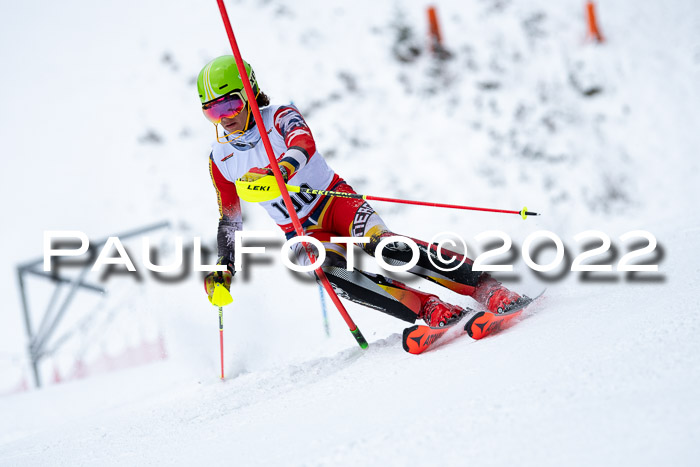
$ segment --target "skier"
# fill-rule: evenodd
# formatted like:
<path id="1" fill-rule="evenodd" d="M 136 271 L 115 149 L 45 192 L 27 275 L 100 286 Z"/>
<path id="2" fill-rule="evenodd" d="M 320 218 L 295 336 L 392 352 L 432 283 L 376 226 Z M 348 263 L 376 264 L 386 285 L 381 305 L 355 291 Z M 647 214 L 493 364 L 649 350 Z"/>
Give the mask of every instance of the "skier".
<path id="1" fill-rule="evenodd" d="M 431 327 L 441 327 L 464 315 L 464 309 L 440 300 L 436 295 L 422 292 L 385 276 L 359 270 L 347 271 L 345 246 L 329 242 L 332 236 L 366 237 L 370 241 L 361 246 L 369 255 L 374 255 L 377 245 L 384 237 L 396 236 L 365 200 L 296 193 L 291 197 L 306 236 L 317 238 L 325 247 L 327 255 L 322 267 L 329 281 L 340 296 L 411 323 L 420 318 Z M 219 265 L 227 265 L 227 271 L 210 273 L 205 279 L 205 288 L 211 299 L 216 283 L 223 283 L 228 290 L 234 273 L 234 232 L 243 228 L 240 203 L 234 182 L 238 179 L 253 181 L 272 174 L 264 146 L 261 141 L 260 129 L 251 115 L 251 111 L 233 55 L 217 57 L 205 66 L 198 76 L 197 85 L 204 115 L 215 125 L 216 135 L 209 158 L 209 170 L 217 195 L 220 216 L 217 237 Z M 299 186 L 316 189 L 355 193 L 351 187 L 329 167 L 317 148 L 311 132 L 303 117 L 293 105 L 271 105 L 268 96 L 260 90 L 252 67 L 244 62 L 279 168 L 285 180 Z M 409 272 L 441 285 L 460 294 L 472 297 L 491 312 L 502 313 L 520 304 L 523 299 L 486 273 L 472 271 L 472 261 L 468 259 L 456 270 L 447 272 L 435 268 L 436 247 L 414 238 L 419 250 L 419 261 Z M 260 203 L 290 239 L 296 234 L 281 196 L 273 200 Z M 393 242 L 382 250 L 383 260 L 395 265 L 407 264 L 413 255 L 411 250 L 404 242 Z M 302 244 L 298 243 L 293 247 L 298 264 L 305 265 L 310 263 Z M 462 259 L 462 255 L 442 249 L 442 256 Z M 220 136 L 219 124 L 225 133 Z"/>

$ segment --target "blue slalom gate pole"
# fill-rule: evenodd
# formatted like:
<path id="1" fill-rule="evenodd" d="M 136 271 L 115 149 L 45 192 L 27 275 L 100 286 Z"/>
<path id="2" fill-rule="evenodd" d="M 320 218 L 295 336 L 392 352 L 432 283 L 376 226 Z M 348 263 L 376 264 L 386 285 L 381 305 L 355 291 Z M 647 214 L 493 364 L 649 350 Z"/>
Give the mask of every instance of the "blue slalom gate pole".
<path id="1" fill-rule="evenodd" d="M 324 328 L 327 337 L 330 337 L 330 333 L 328 320 L 327 313 L 326 304 L 323 286 L 320 284 L 318 284 L 318 287 L 320 299 L 323 318 Z"/>

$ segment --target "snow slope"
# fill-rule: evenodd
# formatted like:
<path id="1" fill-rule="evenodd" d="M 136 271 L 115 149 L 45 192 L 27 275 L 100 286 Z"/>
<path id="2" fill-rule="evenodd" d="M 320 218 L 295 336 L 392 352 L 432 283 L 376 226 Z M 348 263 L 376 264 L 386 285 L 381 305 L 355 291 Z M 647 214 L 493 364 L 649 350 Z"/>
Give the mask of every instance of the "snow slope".
<path id="1" fill-rule="evenodd" d="M 697 301 L 690 292 L 672 299 L 665 294 L 669 284 L 628 286 L 624 292 L 612 290 L 591 294 L 574 285 L 557 288 L 534 314 L 515 328 L 474 344 L 467 337 L 416 358 L 402 351 L 398 333 L 374 341 L 366 352 L 352 346 L 331 356 L 244 373 L 220 384 L 211 372 L 198 380 L 186 375 L 175 361 L 78 383 L 69 383 L 1 400 L 3 411 L 16 417 L 3 417 L 2 463 L 9 465 L 88 463 L 103 465 L 144 464 L 148 465 L 204 463 L 254 465 L 400 465 L 411 462 L 439 465 L 592 465 L 695 465 L 699 414 L 693 403 L 700 382 Z M 682 260 L 669 260 L 672 277 L 697 274 L 696 267 Z M 676 244 L 690 248 L 691 234 L 678 235 Z"/>
<path id="2" fill-rule="evenodd" d="M 0 397 L 0 465 L 106 464 L 395 465 L 410 463 L 509 465 L 693 465 L 697 457 L 699 376 L 697 235 L 698 117 L 700 61 L 700 10 L 692 0 L 670 3 L 606 1 L 598 11 L 606 44 L 598 46 L 586 41 L 581 2 L 470 1 L 437 3 L 451 61 L 439 62 L 424 52 L 424 5 L 410 2 L 334 4 L 231 1 L 228 8 L 244 54 L 254 67 L 264 90 L 278 103 L 293 100 L 305 115 L 329 163 L 361 193 L 518 209 L 524 204 L 546 215 L 529 219 L 388 205 L 375 205 L 395 231 L 427 239 L 444 229 L 460 233 L 477 252 L 474 234 L 495 228 L 509 232 L 517 249 L 529 233 L 543 228 L 558 233 L 573 256 L 579 251 L 572 236 L 586 229 L 603 230 L 624 253 L 619 234 L 640 228 L 654 233 L 662 251 L 659 280 L 637 282 L 619 274 L 606 281 L 585 281 L 573 273 L 551 282 L 534 275 L 519 259 L 512 288 L 532 295 L 547 286 L 547 298 L 529 319 L 503 334 L 474 344 L 466 337 L 419 357 L 406 354 L 399 343 L 403 323 L 350 304 L 348 309 L 371 344 L 366 352 L 356 347 L 335 310 L 329 309 L 330 339 L 323 334 L 317 286 L 284 270 L 276 258 L 236 277 L 234 304 L 225 311 L 226 382 L 219 382 L 216 314 L 203 299 L 198 276 L 167 284 L 147 276 L 134 293 L 128 276 L 109 283 L 131 297 L 128 309 L 87 351 L 87 356 L 124 349 L 145 336 L 164 334 L 169 357 L 163 362 Z M 177 227 L 170 233 L 214 239 L 217 212 L 205 164 L 212 131 L 198 110 L 192 79 L 207 60 L 228 50 L 215 2 L 96 4 L 75 0 L 41 5 L 3 4 L 0 134 L 4 156 L 0 176 L 4 241 L 0 282 L 4 307 L 0 337 L 3 391 L 28 374 L 25 337 L 14 280 L 15 264 L 40 255 L 44 229 L 82 230 L 94 239 L 166 218 Z M 54 367 L 68 372 L 83 341 L 57 352 L 41 369 L 47 382 Z M 276 229 L 259 209 L 245 205 L 246 229 Z M 467 306 L 471 301 L 414 280 L 411 284 Z M 50 295 L 37 284 L 31 299 L 40 307 Z"/>

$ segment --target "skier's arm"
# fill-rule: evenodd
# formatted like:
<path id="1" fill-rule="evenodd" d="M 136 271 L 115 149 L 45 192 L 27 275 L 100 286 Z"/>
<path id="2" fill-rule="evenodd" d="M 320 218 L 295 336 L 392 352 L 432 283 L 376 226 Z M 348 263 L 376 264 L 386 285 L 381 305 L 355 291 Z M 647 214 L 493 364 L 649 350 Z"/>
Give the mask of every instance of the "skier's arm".
<path id="1" fill-rule="evenodd" d="M 235 231 L 242 229 L 242 217 L 239 197 L 234 183 L 229 181 L 223 176 L 210 155 L 209 167 L 210 171 L 210 175 L 216 191 L 220 215 L 217 234 L 217 245 L 219 260 L 218 264 L 223 264 L 227 265 L 232 274 L 235 274 L 234 265 L 235 237 Z"/>
<path id="2" fill-rule="evenodd" d="M 294 175 L 306 165 L 316 152 L 316 145 L 308 125 L 296 108 L 289 106 L 279 107 L 275 113 L 273 121 L 276 130 L 284 139 L 288 149 L 277 161 L 285 181 L 291 180 Z M 254 181 L 263 176 L 272 174 L 272 170 L 268 167 L 252 169 L 241 178 L 246 181 Z"/>
<path id="3" fill-rule="evenodd" d="M 290 180 L 298 170 L 302 169 L 316 152 L 316 145 L 310 130 L 304 119 L 296 108 L 290 106 L 288 107 L 281 107 L 275 112 L 274 121 L 275 128 L 282 136 L 288 149 L 279 162 L 279 165 L 286 168 L 288 173 L 288 180 Z"/>

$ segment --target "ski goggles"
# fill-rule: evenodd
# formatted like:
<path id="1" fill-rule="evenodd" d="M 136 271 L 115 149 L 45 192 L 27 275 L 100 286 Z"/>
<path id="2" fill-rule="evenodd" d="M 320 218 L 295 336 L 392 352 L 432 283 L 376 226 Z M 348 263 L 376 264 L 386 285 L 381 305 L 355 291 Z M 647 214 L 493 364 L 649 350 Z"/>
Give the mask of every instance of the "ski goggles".
<path id="1" fill-rule="evenodd" d="M 234 91 L 202 105 L 202 110 L 206 118 L 215 124 L 220 124 L 223 118 L 233 118 L 242 112 L 245 107 L 246 102 L 240 91 Z"/>

